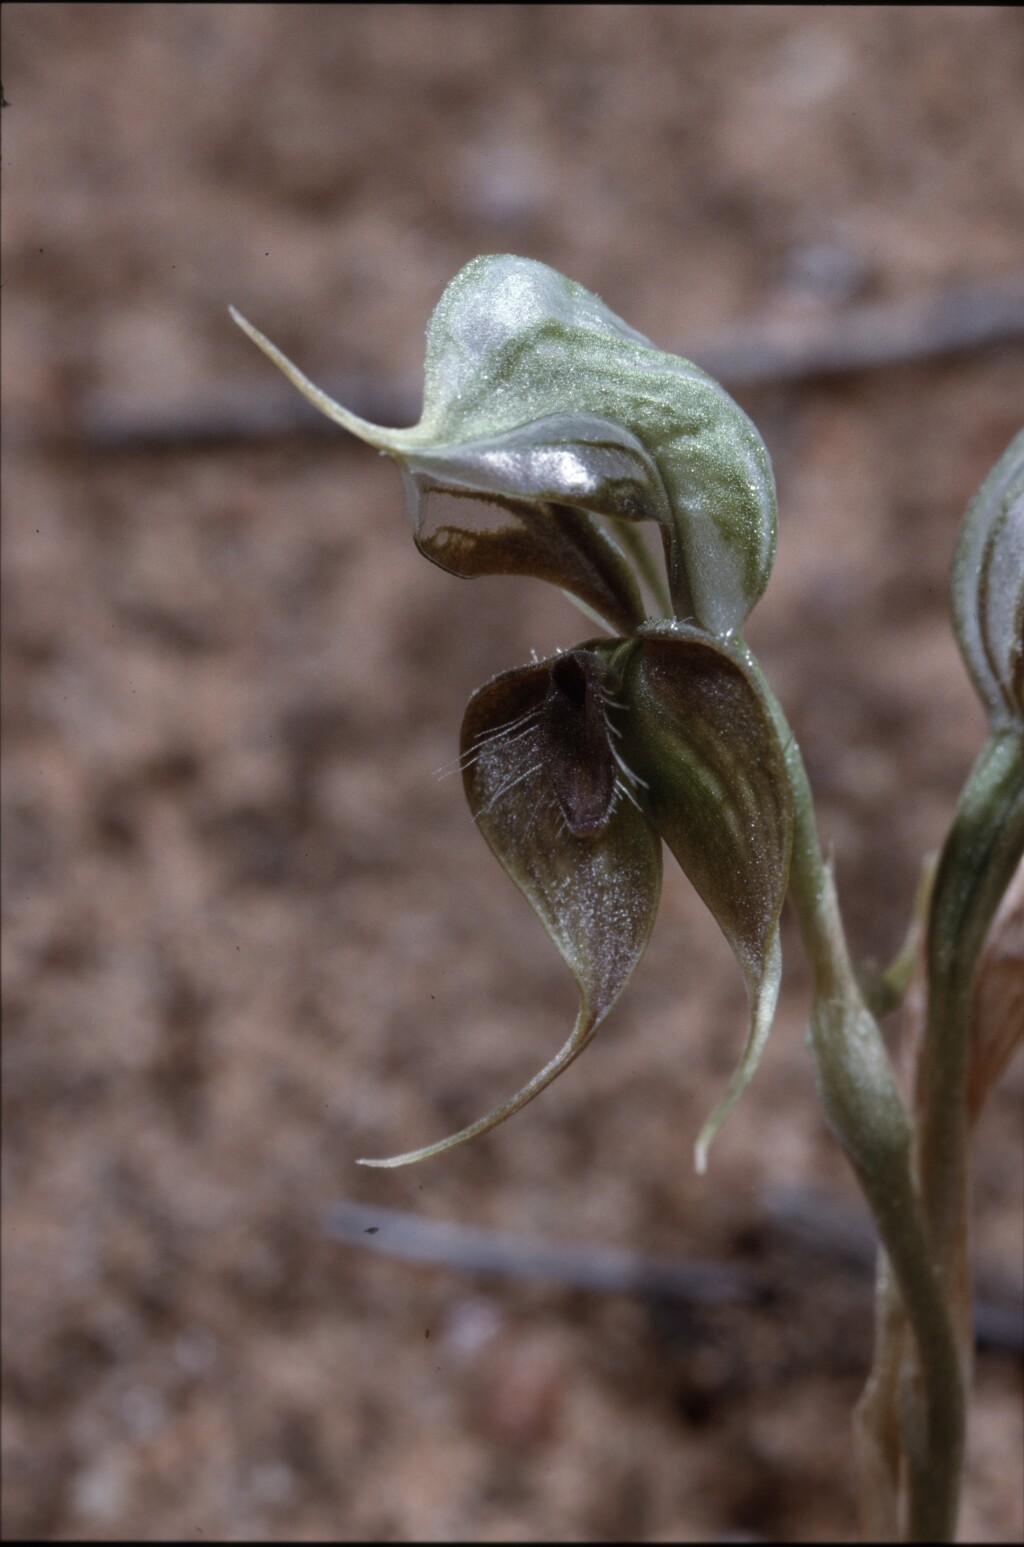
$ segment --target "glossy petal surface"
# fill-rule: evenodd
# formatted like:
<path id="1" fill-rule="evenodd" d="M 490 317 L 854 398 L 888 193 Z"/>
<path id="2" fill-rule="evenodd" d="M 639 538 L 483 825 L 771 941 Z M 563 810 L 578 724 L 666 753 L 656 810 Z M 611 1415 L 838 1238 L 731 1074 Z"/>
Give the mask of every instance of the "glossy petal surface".
<path id="1" fill-rule="evenodd" d="M 533 499 L 661 522 L 669 540 L 671 581 L 676 608 L 715 634 L 727 635 L 739 628 L 766 585 L 774 557 L 776 534 L 775 488 L 769 458 L 756 428 L 720 385 L 693 364 L 658 350 L 581 286 L 536 261 L 501 255 L 475 259 L 456 275 L 444 292 L 428 325 L 423 416 L 411 430 L 386 430 L 350 414 L 319 391 L 251 326 L 235 318 L 315 405 L 354 433 L 400 460 L 412 478 L 450 487 L 450 479 L 482 477 L 472 486 L 509 499 L 522 498 L 524 472 Z"/>
<path id="2" fill-rule="evenodd" d="M 719 384 L 693 364 L 655 348 L 585 288 L 538 262 L 508 255 L 475 258 L 449 283 L 428 325 L 424 416 L 410 437 L 436 444 L 489 438 L 513 428 L 572 412 L 629 432 L 649 456 L 656 472 L 647 474 L 646 516 L 661 520 L 667 503 L 678 567 L 683 570 L 695 617 L 706 629 L 725 634 L 739 627 L 765 586 L 774 556 L 776 521 L 774 483 L 767 453 L 755 427 Z"/>
<path id="3" fill-rule="evenodd" d="M 967 666 L 995 726 L 1009 717 L 1024 722 L 1024 431 L 1019 432 L 981 486 L 965 514 L 953 561 L 951 595 L 955 628 Z"/>

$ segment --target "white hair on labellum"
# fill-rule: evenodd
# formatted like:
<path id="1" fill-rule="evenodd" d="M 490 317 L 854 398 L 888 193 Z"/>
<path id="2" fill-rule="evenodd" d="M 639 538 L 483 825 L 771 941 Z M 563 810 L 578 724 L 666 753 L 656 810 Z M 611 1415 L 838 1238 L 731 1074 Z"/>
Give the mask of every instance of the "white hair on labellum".
<path id="1" fill-rule="evenodd" d="M 524 771 L 516 775 L 499 788 L 491 797 L 488 802 L 474 818 L 475 822 L 480 816 L 489 814 L 499 800 L 503 798 L 527 778 L 541 770 L 544 765 L 542 760 Z"/>
<path id="2" fill-rule="evenodd" d="M 568 832 L 578 839 L 596 838 L 625 798 L 639 811 L 643 809 L 637 794 L 647 783 L 631 769 L 615 745 L 624 732 L 614 723 L 611 711 L 627 712 L 630 706 L 610 693 L 605 659 L 594 650 L 584 647 L 556 653 L 547 663 L 547 689 L 531 709 L 473 734 L 469 744 L 447 771 L 476 769 L 473 777 L 479 804 L 473 821 L 491 816 L 503 801 L 530 779 L 535 781 L 527 802 L 520 801 L 514 819 L 531 831 L 539 819 L 557 816 L 553 837 L 560 840 Z"/>
<path id="3" fill-rule="evenodd" d="M 627 780 L 634 786 L 649 788 L 647 781 L 633 771 L 625 761 L 617 749 L 611 744 L 610 749 L 614 760 L 620 770 Z M 609 729 L 613 729 L 609 723 Z"/>
<path id="4" fill-rule="evenodd" d="M 484 754 L 500 742 L 507 744 L 523 738 L 533 730 L 540 713 L 540 705 L 511 721 L 475 735 L 472 745 L 435 771 L 435 777 L 441 779 L 471 766 Z"/>

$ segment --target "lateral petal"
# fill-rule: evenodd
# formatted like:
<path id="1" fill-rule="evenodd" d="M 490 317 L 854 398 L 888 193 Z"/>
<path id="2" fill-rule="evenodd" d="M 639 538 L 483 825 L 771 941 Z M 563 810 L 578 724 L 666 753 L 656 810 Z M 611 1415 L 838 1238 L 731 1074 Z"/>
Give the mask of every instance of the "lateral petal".
<path id="1" fill-rule="evenodd" d="M 661 835 L 721 927 L 743 973 L 751 1008 L 747 1044 L 725 1096 L 705 1125 L 697 1142 L 697 1169 L 704 1170 L 708 1145 L 757 1068 L 773 1018 L 780 978 L 779 917 L 787 886 L 792 838 L 792 811 L 782 747 L 760 690 L 739 651 L 690 627 L 658 624 L 643 627 L 625 670 L 622 693 L 630 708 L 623 721 L 622 756 L 646 787 L 644 800 Z"/>

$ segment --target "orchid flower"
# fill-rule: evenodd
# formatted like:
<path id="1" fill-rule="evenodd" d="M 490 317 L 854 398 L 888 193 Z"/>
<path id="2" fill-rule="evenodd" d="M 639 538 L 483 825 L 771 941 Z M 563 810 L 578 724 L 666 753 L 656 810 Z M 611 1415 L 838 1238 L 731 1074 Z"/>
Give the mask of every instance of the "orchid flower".
<path id="1" fill-rule="evenodd" d="M 484 837 L 551 937 L 578 984 L 579 1010 L 567 1042 L 519 1092 L 452 1137 L 369 1165 L 395 1166 L 440 1153 L 493 1127 L 543 1090 L 588 1044 L 629 981 L 654 927 L 666 844 L 728 938 L 751 1002 L 746 1042 L 730 1084 L 696 1140 L 696 1166 L 757 1067 L 773 1019 L 781 973 L 779 913 L 788 890 L 813 974 L 809 1043 L 820 1100 L 873 1213 L 882 1250 L 877 1292 L 876 1366 L 858 1413 L 865 1519 L 879 1540 L 895 1536 L 904 1512 L 908 1540 L 953 1540 L 964 1449 L 964 1379 L 969 1366 L 969 1138 L 983 1101 L 1023 1035 L 1019 1014 L 974 1015 L 982 958 L 1024 854 L 1024 431 L 1011 442 L 965 514 L 952 570 L 953 624 L 989 726 L 921 905 L 917 1077 L 909 1113 L 844 931 L 832 869 L 821 850 L 804 759 L 741 631 L 769 578 L 775 550 L 776 504 L 770 460 L 755 427 L 718 384 L 696 366 L 659 350 L 579 285 L 535 261 L 501 255 L 474 259 L 448 285 L 427 327 L 423 416 L 412 429 L 378 428 L 333 402 L 235 311 L 236 322 L 328 417 L 399 463 L 417 546 L 432 562 L 460 577 L 505 573 L 556 583 L 600 631 L 573 648 L 499 674 L 473 694 L 463 720 L 460 763 L 469 808 Z M 882 975 L 898 1000 L 909 982 L 916 945 Z M 639 529 L 647 521 L 660 536 L 664 570 Z"/>
<path id="2" fill-rule="evenodd" d="M 313 403 L 338 424 L 396 460 L 404 476 L 416 545 L 434 563 L 460 577 L 502 573 L 553 581 L 607 634 L 496 677 L 473 695 L 463 720 L 460 761 L 469 808 L 493 852 L 531 905 L 576 979 L 580 1011 L 561 1050 L 513 1097 L 450 1138 L 370 1165 L 395 1166 L 442 1152 L 493 1127 L 546 1087 L 587 1045 L 628 982 L 647 945 L 660 897 L 663 840 L 721 926 L 740 967 L 751 1003 L 746 1045 L 731 1084 L 697 1140 L 697 1164 L 703 1170 L 709 1143 L 757 1067 L 773 1017 L 781 973 L 779 916 L 788 881 L 793 822 L 783 743 L 763 686 L 739 630 L 766 585 L 776 546 L 775 491 L 768 454 L 752 423 L 717 383 L 694 365 L 658 350 L 579 285 L 535 261 L 500 255 L 473 260 L 449 283 L 427 328 L 424 409 L 418 425 L 398 431 L 371 425 L 328 398 L 236 311 L 235 320 Z M 656 522 L 664 550 L 667 586 L 661 587 L 636 523 Z M 649 617 L 641 583 L 667 599 L 670 616 Z"/>

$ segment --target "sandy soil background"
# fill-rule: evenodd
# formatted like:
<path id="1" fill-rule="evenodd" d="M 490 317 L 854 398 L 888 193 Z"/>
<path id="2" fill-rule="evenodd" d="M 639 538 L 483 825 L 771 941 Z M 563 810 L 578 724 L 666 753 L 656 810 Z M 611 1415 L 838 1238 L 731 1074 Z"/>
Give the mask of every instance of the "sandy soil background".
<path id="1" fill-rule="evenodd" d="M 854 1185 L 817 1109 L 803 1038 L 808 979 L 789 923 L 782 1008 L 763 1068 L 699 1180 L 690 1163 L 693 1135 L 724 1083 L 743 1036 L 743 989 L 726 947 L 679 873 L 669 870 L 656 935 L 628 993 L 586 1058 L 510 1125 L 430 1166 L 389 1175 L 352 1164 L 449 1132 L 516 1088 L 565 1037 L 573 989 L 538 925 L 478 839 L 456 780 L 433 775 L 453 755 L 466 696 L 492 673 L 579 637 L 576 616 L 552 588 L 498 579 L 460 585 L 414 553 L 395 470 L 339 434 L 130 444 L 132 416 L 166 424 L 224 392 L 259 393 L 271 370 L 226 318 L 233 301 L 312 372 L 364 372 L 383 396 L 420 370 L 423 326 L 446 280 L 476 252 L 517 251 L 559 266 L 666 348 L 766 317 L 800 331 L 870 302 L 905 299 L 1019 269 L 1024 179 L 1024 18 L 1014 8 L 8 6 L 3 7 L 4 773 L 3 1532 L 38 1539 L 850 1539 L 854 1530 L 849 1414 L 870 1358 L 870 1278 L 837 1250 L 787 1234 L 782 1198 L 819 1199 L 830 1219 L 861 1218 Z M 1021 421 L 1021 346 L 998 344 L 948 359 L 740 391 L 775 458 L 782 514 L 777 572 L 749 632 L 805 748 L 857 950 L 884 958 L 900 944 L 922 854 L 940 842 L 983 726 L 946 622 L 946 572 L 964 502 Z M 324 1216 L 338 1198 L 557 1241 L 723 1261 L 759 1287 L 757 1304 L 678 1305 L 411 1264 L 327 1239 Z M 979 1353 L 963 1526 L 966 1539 L 1018 1542 L 1024 1529 L 1020 1355 L 994 1348 Z M 1020 1304 L 1023 1066 L 1016 1061 L 981 1127 L 976 1186 L 978 1272 Z"/>

